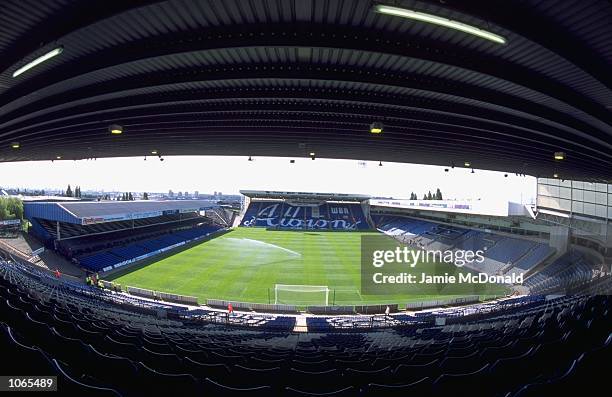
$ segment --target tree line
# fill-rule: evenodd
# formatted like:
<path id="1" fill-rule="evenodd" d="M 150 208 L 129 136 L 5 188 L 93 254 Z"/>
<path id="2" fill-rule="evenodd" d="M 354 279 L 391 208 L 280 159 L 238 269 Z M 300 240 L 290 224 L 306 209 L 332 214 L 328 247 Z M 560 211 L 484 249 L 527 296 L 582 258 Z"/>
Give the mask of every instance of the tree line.
<path id="1" fill-rule="evenodd" d="M 429 190 L 428 193 L 424 194 L 422 200 L 443 200 L 443 197 L 441 192 L 439 188 L 437 188 L 435 193 L 431 194 L 433 193 Z M 412 192 L 411 192 L 410 196 L 410 200 L 418 200 L 418 197 L 416 193 Z"/>
<path id="2" fill-rule="evenodd" d="M 116 201 L 135 201 L 136 199 L 132 193 L 130 192 L 126 192 L 116 198 Z M 111 199 L 110 195 L 106 194 L 101 197 L 98 198 L 98 201 L 103 200 L 111 200 Z M 144 192 L 142 198 L 144 200 L 149 200 L 148 192 Z"/>
<path id="3" fill-rule="evenodd" d="M 19 188 L 15 189 L 7 188 L 6 191 L 10 194 L 20 195 L 39 196 L 44 196 L 46 193 L 44 189 L 26 189 L 22 190 Z"/>
<path id="4" fill-rule="evenodd" d="M 70 183 L 67 188 L 63 193 L 63 196 L 67 197 L 82 198 L 82 194 L 80 186 L 76 186 L 74 190 L 72 189 Z M 132 201 L 137 200 L 131 192 L 124 192 L 122 195 L 116 198 L 117 201 Z M 100 200 L 111 200 L 111 196 L 107 194 L 97 199 Z M 149 200 L 148 192 L 144 192 L 142 199 L 145 200 Z"/>
<path id="5" fill-rule="evenodd" d="M 23 219 L 23 204 L 21 200 L 17 198 L 13 197 L 0 197 L 0 220 L 17 219 Z"/>
<path id="6" fill-rule="evenodd" d="M 74 190 L 74 192 L 72 189 L 70 184 L 69 184 L 66 190 L 63 194 L 66 197 L 82 198 L 82 195 L 80 186 L 76 186 Z"/>

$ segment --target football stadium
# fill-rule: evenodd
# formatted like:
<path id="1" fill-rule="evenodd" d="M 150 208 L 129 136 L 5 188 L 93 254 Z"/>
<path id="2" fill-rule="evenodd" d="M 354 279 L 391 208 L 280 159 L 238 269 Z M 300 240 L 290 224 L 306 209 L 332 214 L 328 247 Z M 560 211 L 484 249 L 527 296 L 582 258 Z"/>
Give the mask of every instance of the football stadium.
<path id="1" fill-rule="evenodd" d="M 165 0 L 161 1 L 7 0 L 0 7 L 0 307 L 0 392 L 45 391 L 66 396 L 438 396 L 463 395 L 513 397 L 604 393 L 612 346 L 612 4 L 604 0 L 479 2 L 414 0 Z"/>

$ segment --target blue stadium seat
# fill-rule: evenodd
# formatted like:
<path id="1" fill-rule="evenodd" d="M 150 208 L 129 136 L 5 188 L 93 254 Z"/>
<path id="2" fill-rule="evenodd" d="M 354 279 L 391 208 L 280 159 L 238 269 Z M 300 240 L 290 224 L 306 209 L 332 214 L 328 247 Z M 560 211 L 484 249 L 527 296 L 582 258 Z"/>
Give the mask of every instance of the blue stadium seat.
<path id="1" fill-rule="evenodd" d="M 155 238 L 142 240 L 105 251 L 90 255 L 82 255 L 77 257 L 81 266 L 95 272 L 99 272 L 106 268 L 114 266 L 122 262 L 135 259 L 140 257 L 180 243 L 189 241 L 207 236 L 219 230 L 220 226 L 207 225 L 185 230 L 179 231 Z"/>
<path id="2" fill-rule="evenodd" d="M 193 375 L 185 373 L 175 373 L 169 374 L 154 370 L 143 363 L 139 361 L 136 382 L 140 395 L 175 395 L 179 390 L 181 395 L 198 395 L 202 393 L 202 387 Z"/>
<path id="3" fill-rule="evenodd" d="M 98 385 L 92 384 L 90 379 L 81 379 L 73 374 L 70 374 L 70 368 L 61 362 L 55 359 L 51 359 L 58 375 L 58 391 L 60 390 L 67 395 L 82 395 L 98 397 L 99 396 L 110 396 L 121 397 L 122 394 L 113 389 Z"/>
<path id="4" fill-rule="evenodd" d="M 338 203 L 325 203 L 315 207 L 304 205 L 294 205 L 283 202 L 265 201 L 253 201 L 246 210 L 240 226 L 297 229 L 319 229 L 342 230 L 366 230 L 370 228 L 360 204 Z"/>
<path id="5" fill-rule="evenodd" d="M 0 320 L 0 348 L 4 353 L 25 358 L 28 363 L 11 362 L 11 370 L 57 374 L 66 389 L 84 395 L 117 395 L 132 396 L 168 394 L 337 396 L 342 395 L 428 395 L 467 394 L 477 384 L 481 395 L 540 395 L 557 394 L 605 379 L 606 367 L 599 364 L 608 359 L 611 345 L 609 296 L 578 295 L 557 297 L 527 296 L 486 304 L 488 310 L 462 317 L 460 308 L 443 310 L 453 324 L 441 327 L 420 319 L 406 326 L 375 329 L 333 327 L 331 319 L 321 318 L 326 330 L 297 336 L 286 327 L 274 329 L 264 327 L 267 321 L 285 322 L 287 316 L 267 316 L 261 323 L 251 323 L 253 314 L 245 314 L 245 322 L 238 327 L 222 324 L 181 322 L 157 317 L 155 308 L 168 305 L 149 301 L 152 309 L 147 313 L 140 311 L 143 302 L 65 280 L 58 289 L 55 277 L 32 266 L 0 263 Z M 575 255 L 563 259 L 555 274 L 574 268 L 573 259 L 582 258 Z M 45 281 L 54 282 L 56 295 L 45 294 L 50 286 Z M 601 279 L 584 287 L 600 286 Z M 107 300 L 111 295 L 120 306 Z"/>
<path id="6" fill-rule="evenodd" d="M 554 249 L 546 245 L 530 240 L 503 236 L 481 231 L 474 230 L 412 218 L 395 216 L 374 216 L 373 219 L 378 230 L 409 245 L 428 250 L 457 250 L 482 251 L 485 258 L 484 263 L 473 263 L 467 266 L 473 270 L 490 274 L 497 274 L 502 270 L 510 274 L 515 273 L 522 273 L 532 269 L 554 253 Z"/>
<path id="7" fill-rule="evenodd" d="M 365 389 L 366 395 L 393 396 L 403 397 L 412 395 L 419 396 L 425 396 L 430 394 L 431 386 L 431 377 L 425 377 L 414 382 L 395 384 L 370 383 Z"/>
<path id="8" fill-rule="evenodd" d="M 263 385 L 251 387 L 234 387 L 225 385 L 207 377 L 204 382 L 204 390 L 211 395 L 215 395 L 232 397 L 237 396 L 264 396 L 273 395 L 271 386 L 267 385 Z"/>

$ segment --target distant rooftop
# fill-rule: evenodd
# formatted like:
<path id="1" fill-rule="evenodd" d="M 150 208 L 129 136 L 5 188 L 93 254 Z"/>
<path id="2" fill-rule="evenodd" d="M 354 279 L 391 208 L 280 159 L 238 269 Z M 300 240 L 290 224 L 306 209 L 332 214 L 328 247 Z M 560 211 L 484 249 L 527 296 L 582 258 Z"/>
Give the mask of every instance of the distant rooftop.
<path id="1" fill-rule="evenodd" d="M 263 199 L 308 200 L 337 201 L 364 201 L 370 199 L 371 195 L 355 194 L 333 193 L 301 192 L 271 191 L 241 190 L 240 193 L 251 198 Z"/>
<path id="2" fill-rule="evenodd" d="M 143 200 L 141 201 L 96 201 L 86 202 L 82 201 L 74 202 L 24 202 L 24 209 L 27 218 L 35 217 L 49 220 L 82 224 L 98 223 L 160 216 L 169 213 L 197 211 L 217 206 L 213 200 L 171 200 L 163 201 Z"/>
<path id="3" fill-rule="evenodd" d="M 203 207 L 208 207 L 214 202 L 207 200 L 180 200 L 158 201 L 140 200 L 142 201 L 109 201 L 77 202 L 63 202 L 58 204 L 79 218 L 130 213 L 141 213 L 155 211 L 178 210 L 197 210 Z"/>

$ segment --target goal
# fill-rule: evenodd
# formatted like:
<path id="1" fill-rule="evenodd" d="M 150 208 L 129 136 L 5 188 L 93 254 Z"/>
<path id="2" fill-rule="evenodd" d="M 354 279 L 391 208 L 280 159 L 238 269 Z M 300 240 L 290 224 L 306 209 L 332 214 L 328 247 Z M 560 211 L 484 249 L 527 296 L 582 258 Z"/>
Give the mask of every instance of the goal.
<path id="1" fill-rule="evenodd" d="M 275 304 L 311 305 L 319 305 L 323 304 L 327 306 L 329 303 L 329 293 L 330 289 L 326 286 L 300 285 L 275 284 L 274 292 Z"/>

